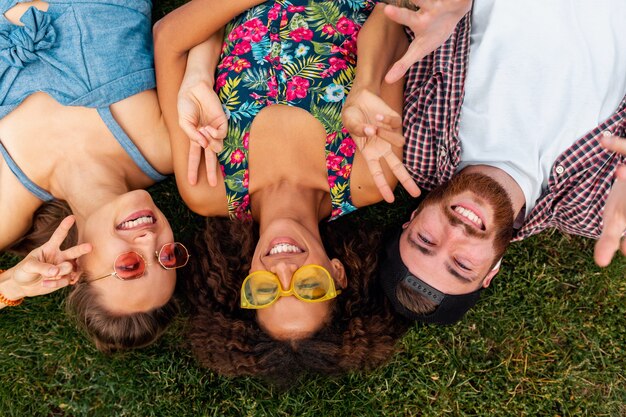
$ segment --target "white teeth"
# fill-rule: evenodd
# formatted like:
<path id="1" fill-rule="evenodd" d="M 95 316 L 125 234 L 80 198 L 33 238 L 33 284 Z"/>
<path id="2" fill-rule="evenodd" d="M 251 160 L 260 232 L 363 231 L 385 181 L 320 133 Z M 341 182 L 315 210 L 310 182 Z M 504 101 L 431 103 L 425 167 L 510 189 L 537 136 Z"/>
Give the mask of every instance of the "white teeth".
<path id="1" fill-rule="evenodd" d="M 304 251 L 303 250 L 293 245 L 285 243 L 280 243 L 276 245 L 270 250 L 269 255 L 273 255 L 283 253 L 301 253 Z"/>
<path id="2" fill-rule="evenodd" d="M 156 221 L 153 217 L 149 216 L 143 216 L 134 220 L 123 222 L 119 227 L 119 229 L 131 229 L 138 226 L 145 224 L 152 224 Z"/>
<path id="3" fill-rule="evenodd" d="M 482 229 L 483 227 L 483 223 L 482 221 L 474 212 L 464 208 L 460 206 L 455 206 L 454 211 L 460 214 L 464 217 L 468 219 Z"/>

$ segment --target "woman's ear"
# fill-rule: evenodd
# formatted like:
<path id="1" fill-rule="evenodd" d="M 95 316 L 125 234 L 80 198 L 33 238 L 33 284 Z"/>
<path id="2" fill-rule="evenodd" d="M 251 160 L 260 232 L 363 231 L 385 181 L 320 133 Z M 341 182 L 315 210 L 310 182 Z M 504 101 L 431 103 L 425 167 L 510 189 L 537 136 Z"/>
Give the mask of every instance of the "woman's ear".
<path id="1" fill-rule="evenodd" d="M 347 288 L 347 278 L 344 265 L 339 259 L 335 258 L 331 260 L 332 269 L 331 273 L 334 279 L 338 285 L 342 288 Z"/>

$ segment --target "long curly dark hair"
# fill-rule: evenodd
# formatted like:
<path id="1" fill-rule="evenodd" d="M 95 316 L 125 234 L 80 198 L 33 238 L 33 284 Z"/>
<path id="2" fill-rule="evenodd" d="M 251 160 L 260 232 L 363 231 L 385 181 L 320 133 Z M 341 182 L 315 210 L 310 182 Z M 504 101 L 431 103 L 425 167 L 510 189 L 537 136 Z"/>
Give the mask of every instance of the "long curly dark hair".
<path id="1" fill-rule="evenodd" d="M 253 253 L 258 239 L 258 228 L 251 222 L 232 221 L 227 219 L 209 218 L 203 233 L 199 233 L 192 248 L 192 266 L 185 272 L 189 276 L 183 277 L 185 292 L 191 304 L 189 338 L 193 352 L 202 365 L 224 376 L 259 376 L 283 387 L 297 381 L 306 374 L 338 375 L 351 371 L 373 369 L 388 360 L 395 351 L 396 342 L 407 329 L 407 323 L 395 317 L 374 277 L 377 264 L 380 233 L 341 220 L 321 226 L 321 234 L 330 258 L 337 257 L 344 263 L 348 278 L 348 285 L 336 300 L 331 321 L 323 328 L 309 338 L 299 340 L 283 341 L 273 339 L 260 328 L 256 321 L 254 311 L 239 308 L 240 285 L 249 272 Z"/>

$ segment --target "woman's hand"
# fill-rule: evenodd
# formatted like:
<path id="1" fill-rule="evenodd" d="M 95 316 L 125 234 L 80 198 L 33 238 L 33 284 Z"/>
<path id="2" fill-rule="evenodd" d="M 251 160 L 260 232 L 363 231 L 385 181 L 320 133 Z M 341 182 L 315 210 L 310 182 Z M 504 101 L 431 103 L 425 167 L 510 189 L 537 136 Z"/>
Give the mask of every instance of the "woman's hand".
<path id="1" fill-rule="evenodd" d="M 621 250 L 622 254 L 626 255 L 626 238 L 623 237 L 626 230 L 626 166 L 622 165 L 617 168 L 614 182 L 606 202 L 603 215 L 603 228 L 602 233 L 595 246 L 594 257 L 597 264 L 603 267 L 609 265 L 616 251 Z M 605 135 L 601 140 L 601 144 L 606 148 L 612 151 L 626 155 L 626 139 L 610 135 Z"/>
<path id="2" fill-rule="evenodd" d="M 394 152 L 394 147 L 402 149 L 405 142 L 402 132 L 402 117 L 390 107 L 377 95 L 365 88 L 353 88 L 345 102 L 342 113 L 342 118 L 344 126 L 349 132 L 365 159 L 376 185 L 385 201 L 390 202 L 394 201 L 393 191 L 387 182 L 380 161 L 382 157 L 393 173 L 411 196 L 416 197 L 420 195 L 420 190 L 400 160 Z"/>
<path id="3" fill-rule="evenodd" d="M 23 260 L 3 274 L 2 284 L 2 294 L 11 299 L 36 296 L 50 293 L 58 289 L 74 283 L 78 280 L 79 274 L 75 265 L 75 260 L 81 256 L 90 252 L 92 248 L 90 244 L 81 244 L 62 251 L 60 247 L 74 223 L 74 216 L 68 216 L 60 224 L 47 242 L 27 255 Z"/>
<path id="4" fill-rule="evenodd" d="M 393 65 L 384 79 L 390 84 L 400 79 L 412 65 L 432 52 L 444 43 L 450 36 L 463 16 L 471 10 L 472 0 L 405 0 L 420 8 L 416 11 L 406 8 L 389 5 L 385 7 L 385 15 L 392 20 L 410 28 L 415 36 L 404 56 Z"/>
<path id="5" fill-rule="evenodd" d="M 228 126 L 227 119 L 218 96 L 212 87 L 212 83 L 207 80 L 186 73 L 178 95 L 177 105 L 179 117 L 179 125 L 191 141 L 189 151 L 188 174 L 188 182 L 193 185 L 197 183 L 198 171 L 200 165 L 202 152 L 204 152 L 207 177 L 208 181 L 211 186 L 217 185 L 217 154 L 223 149 L 223 140 L 226 136 Z"/>

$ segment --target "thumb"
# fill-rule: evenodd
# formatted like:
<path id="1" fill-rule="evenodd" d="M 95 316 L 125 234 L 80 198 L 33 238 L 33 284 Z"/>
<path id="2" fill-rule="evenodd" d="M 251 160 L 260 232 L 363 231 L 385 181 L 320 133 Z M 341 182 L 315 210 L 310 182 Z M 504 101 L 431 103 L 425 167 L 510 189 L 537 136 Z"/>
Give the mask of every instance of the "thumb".
<path id="1" fill-rule="evenodd" d="M 615 253 L 619 247 L 619 239 L 612 238 L 603 234 L 600 238 L 596 243 L 594 249 L 594 259 L 597 265 L 601 267 L 605 267 L 609 265 Z"/>

